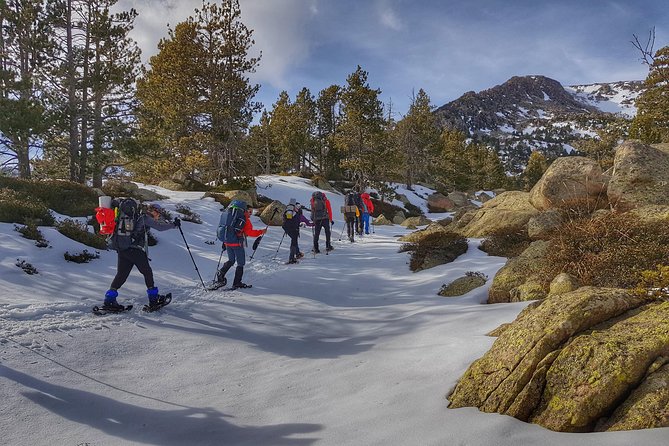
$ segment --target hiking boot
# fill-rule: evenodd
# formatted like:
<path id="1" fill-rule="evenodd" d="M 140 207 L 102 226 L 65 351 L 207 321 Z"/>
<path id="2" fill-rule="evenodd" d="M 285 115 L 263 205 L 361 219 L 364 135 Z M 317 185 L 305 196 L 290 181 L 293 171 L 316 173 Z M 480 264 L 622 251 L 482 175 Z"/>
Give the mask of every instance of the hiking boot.
<path id="1" fill-rule="evenodd" d="M 334 247 L 330 245 L 331 246 L 327 246 L 326 248 L 326 252 L 328 252 L 334 250 Z"/>
<path id="2" fill-rule="evenodd" d="M 158 288 L 154 286 L 155 287 L 149 288 L 147 290 L 147 295 L 149 302 L 149 306 L 154 306 L 158 304 L 159 295 L 158 292 Z"/>
<path id="3" fill-rule="evenodd" d="M 296 264 L 299 262 L 295 259 L 288 259 L 290 260 L 286 263 L 289 264 Z"/>
<path id="4" fill-rule="evenodd" d="M 111 289 L 109 289 L 105 294 L 104 302 L 103 303 L 103 307 L 111 308 L 120 307 L 124 307 L 120 305 L 117 302 L 116 298 L 118 297 L 118 293 L 117 290 Z"/>
<path id="5" fill-rule="evenodd" d="M 320 252 L 320 251 L 317 247 L 313 252 L 317 254 L 321 253 Z"/>

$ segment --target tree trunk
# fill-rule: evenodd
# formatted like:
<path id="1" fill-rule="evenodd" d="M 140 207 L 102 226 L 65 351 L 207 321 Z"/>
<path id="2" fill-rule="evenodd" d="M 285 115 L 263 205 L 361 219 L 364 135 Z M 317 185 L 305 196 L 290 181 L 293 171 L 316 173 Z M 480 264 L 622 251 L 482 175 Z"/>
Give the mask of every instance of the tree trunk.
<path id="1" fill-rule="evenodd" d="M 74 58 L 72 13 L 72 0 L 67 0 L 66 21 L 67 69 L 67 78 L 68 102 L 67 106 L 69 121 L 69 136 L 68 145 L 70 157 L 69 164 L 69 168 L 70 180 L 75 182 L 79 179 L 78 165 L 79 167 L 78 144 L 78 118 L 76 98 L 76 70 Z"/>

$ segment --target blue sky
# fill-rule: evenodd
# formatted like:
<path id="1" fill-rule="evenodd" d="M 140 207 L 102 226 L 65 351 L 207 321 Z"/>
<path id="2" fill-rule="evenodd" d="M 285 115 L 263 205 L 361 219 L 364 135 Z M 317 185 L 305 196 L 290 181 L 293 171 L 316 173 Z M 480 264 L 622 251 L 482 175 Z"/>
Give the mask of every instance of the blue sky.
<path id="1" fill-rule="evenodd" d="M 254 31 L 255 49 L 262 51 L 261 65 L 252 79 L 263 86 L 257 98 L 270 109 L 281 90 L 287 90 L 292 97 L 305 86 L 314 94 L 332 84 L 344 85 L 347 77 L 359 65 L 369 73 L 370 87 L 382 89 L 381 99 L 387 104 L 391 99 L 396 120 L 406 113 L 413 92 L 423 87 L 436 107 L 451 101 L 468 91 L 480 91 L 500 84 L 515 75 L 546 75 L 566 85 L 644 79 L 648 70 L 640 61 L 640 54 L 630 42 L 635 33 L 645 42 L 651 27 L 656 29 L 656 49 L 669 44 L 669 8 L 664 0 L 613 1 L 599 0 L 560 1 L 520 0 L 495 1 L 491 0 L 240 0 L 243 22 Z M 156 53 L 157 40 L 167 35 L 167 23 L 174 25 L 192 15 L 194 9 L 202 4 L 201 0 L 119 0 L 119 7 L 133 6 L 139 13 L 133 36 L 143 50 L 144 60 Z"/>

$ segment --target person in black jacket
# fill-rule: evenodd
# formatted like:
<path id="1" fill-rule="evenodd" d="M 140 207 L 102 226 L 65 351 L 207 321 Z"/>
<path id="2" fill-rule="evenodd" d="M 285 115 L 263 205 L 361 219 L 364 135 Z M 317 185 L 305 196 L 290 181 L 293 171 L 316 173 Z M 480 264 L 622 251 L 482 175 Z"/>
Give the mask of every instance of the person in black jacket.
<path id="1" fill-rule="evenodd" d="M 282 227 L 291 240 L 289 259 L 287 263 L 292 264 L 297 263 L 298 259 L 304 256 L 300 251 L 298 243 L 300 225 L 303 223 L 310 227 L 315 225 L 303 215 L 301 205 L 292 197 L 283 215 L 283 222 Z"/>
<path id="2" fill-rule="evenodd" d="M 133 267 L 137 268 L 144 277 L 150 306 L 158 303 L 159 296 L 157 287 L 155 287 L 153 274 L 148 257 L 147 230 L 151 228 L 161 231 L 180 227 L 180 218 L 175 218 L 173 223 L 167 221 L 162 218 L 162 207 L 157 204 L 150 204 L 146 213 L 140 213 L 136 206 L 134 212 L 138 213 L 133 218 L 133 226 L 128 235 L 124 236 L 118 234 L 118 227 L 111 237 L 112 246 L 118 253 L 117 272 L 104 298 L 103 307 L 114 311 L 125 307 L 117 303 L 118 291 L 126 281 Z"/>

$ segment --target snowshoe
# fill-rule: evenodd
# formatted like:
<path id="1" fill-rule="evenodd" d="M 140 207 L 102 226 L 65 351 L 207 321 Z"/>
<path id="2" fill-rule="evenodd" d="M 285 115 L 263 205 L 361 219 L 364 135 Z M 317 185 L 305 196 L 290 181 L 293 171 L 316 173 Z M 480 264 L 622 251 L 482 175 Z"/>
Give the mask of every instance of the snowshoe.
<path id="1" fill-rule="evenodd" d="M 97 315 L 116 314 L 125 312 L 130 311 L 133 307 L 133 305 L 128 305 L 126 306 L 118 304 L 108 304 L 100 307 L 95 305 L 92 309 L 92 312 Z"/>
<path id="2" fill-rule="evenodd" d="M 227 284 L 227 279 L 224 277 L 222 281 L 215 281 L 210 285 L 205 288 L 209 291 L 214 291 L 226 286 Z"/>
<path id="3" fill-rule="evenodd" d="M 160 295 L 155 303 L 151 303 L 143 306 L 142 310 L 146 312 L 153 312 L 158 310 L 166 306 L 171 302 L 172 298 L 171 292 L 165 295 Z"/>
<path id="4" fill-rule="evenodd" d="M 294 259 L 292 259 L 288 261 L 284 264 L 295 264 L 299 263 L 298 260 Z"/>
<path id="5" fill-rule="evenodd" d="M 304 257 L 304 253 L 302 252 L 298 252 L 296 256 L 297 259 L 300 259 Z"/>
<path id="6" fill-rule="evenodd" d="M 233 284 L 232 288 L 233 290 L 236 289 L 248 288 L 252 288 L 252 285 L 247 284 L 243 283 L 239 283 L 237 284 Z"/>

